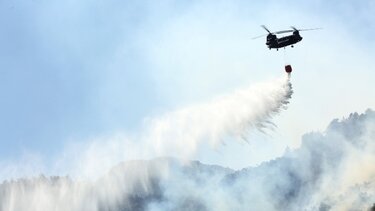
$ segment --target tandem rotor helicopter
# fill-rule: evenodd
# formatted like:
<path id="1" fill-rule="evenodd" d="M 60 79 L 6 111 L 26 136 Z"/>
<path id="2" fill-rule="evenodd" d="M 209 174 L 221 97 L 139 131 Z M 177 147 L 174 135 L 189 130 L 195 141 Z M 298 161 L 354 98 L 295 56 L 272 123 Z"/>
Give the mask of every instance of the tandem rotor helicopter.
<path id="1" fill-rule="evenodd" d="M 279 48 L 284 48 L 290 45 L 293 48 L 295 44 L 299 42 L 303 39 L 300 35 L 299 31 L 305 31 L 323 29 L 321 28 L 302 29 L 298 29 L 292 26 L 290 30 L 284 30 L 280 31 L 272 32 L 265 26 L 261 25 L 262 28 L 268 32 L 268 34 L 263 35 L 252 38 L 255 39 L 265 36 L 266 36 L 266 43 L 265 43 L 270 50 L 273 48 L 277 50 L 277 52 Z M 292 66 L 289 64 L 285 62 L 285 70 L 288 74 L 289 77 L 292 70 Z M 291 33 L 292 31 L 292 34 L 278 38 L 276 35 L 279 34 L 287 33 Z M 285 59 L 285 50 L 284 52 L 284 61 Z"/>
<path id="2" fill-rule="evenodd" d="M 295 43 L 302 41 L 300 40 L 304 39 L 300 36 L 299 32 L 301 31 L 305 31 L 323 29 L 321 28 L 302 29 L 298 29 L 292 26 L 290 27 L 293 29 L 288 30 L 284 30 L 280 31 L 272 32 L 265 26 L 261 25 L 262 28 L 266 30 L 269 33 L 267 34 L 251 38 L 256 39 L 261 37 L 266 36 L 266 44 L 270 50 L 273 48 L 277 49 L 289 46 L 290 44 L 293 49 Z M 292 32 L 292 34 L 287 36 L 284 36 L 279 38 L 275 35 L 278 34 L 289 33 Z"/>

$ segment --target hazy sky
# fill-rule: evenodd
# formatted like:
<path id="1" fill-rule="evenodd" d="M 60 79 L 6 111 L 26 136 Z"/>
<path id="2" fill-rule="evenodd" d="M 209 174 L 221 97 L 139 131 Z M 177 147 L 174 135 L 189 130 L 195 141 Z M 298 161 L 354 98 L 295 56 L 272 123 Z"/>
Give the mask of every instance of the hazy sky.
<path id="1" fill-rule="evenodd" d="M 323 130 L 333 118 L 340 118 L 352 112 L 363 112 L 368 108 L 375 108 L 375 74 L 374 65 L 375 2 L 371 0 L 349 1 L 327 1 L 319 0 L 307 2 L 295 1 L 127 1 L 106 0 L 58 1 L 36 0 L 0 0 L 0 163 L 17 161 L 27 159 L 30 154 L 46 162 L 52 161 L 62 153 L 62 149 L 73 142 L 83 143 L 120 133 L 127 134 L 141 133 L 144 120 L 184 106 L 207 101 L 215 97 L 256 82 L 269 80 L 283 75 L 285 59 L 293 66 L 292 81 L 294 92 L 289 108 L 273 121 L 279 127 L 268 135 L 254 133 L 249 138 L 249 144 L 235 144 L 214 150 L 204 149 L 195 157 L 205 162 L 216 163 L 236 168 L 252 165 L 281 154 L 287 146 L 294 147 L 299 146 L 301 134 L 315 130 Z M 298 28 L 324 27 L 323 30 L 300 33 L 304 39 L 292 49 L 271 51 L 266 48 L 264 38 L 252 41 L 251 37 L 266 33 L 258 26 L 264 24 L 273 30 L 283 30 L 292 25 Z"/>

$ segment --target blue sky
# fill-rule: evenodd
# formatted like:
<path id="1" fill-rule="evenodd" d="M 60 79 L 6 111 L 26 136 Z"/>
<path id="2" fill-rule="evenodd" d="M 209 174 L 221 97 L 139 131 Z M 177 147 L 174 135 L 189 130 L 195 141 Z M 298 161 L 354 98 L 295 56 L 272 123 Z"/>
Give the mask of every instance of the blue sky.
<path id="1" fill-rule="evenodd" d="M 64 140 L 71 137 L 89 136 L 120 128 L 133 127 L 145 113 L 152 109 L 152 104 L 157 104 L 154 92 L 151 87 L 153 82 L 147 74 L 147 69 L 139 55 L 129 45 L 126 49 L 118 50 L 127 42 L 131 43 L 132 32 L 137 28 L 138 17 L 133 12 L 128 15 L 121 15 L 128 10 L 135 10 L 137 5 L 122 5 L 122 10 L 115 12 L 115 6 L 101 7 L 101 3 L 88 2 L 80 4 L 75 2 L 59 3 L 32 1 L 2 2 L 2 15 L 1 60 L 2 70 L 1 93 L 1 117 L 1 144 L 8 147 L 1 147 L 3 155 L 13 155 L 24 148 L 48 152 L 59 148 Z M 116 57 L 119 50 L 121 55 Z"/>
<path id="2" fill-rule="evenodd" d="M 119 133 L 140 133 L 144 119 L 197 102 L 202 102 L 245 85 L 280 76 L 283 72 L 283 52 L 269 51 L 261 38 L 255 41 L 250 38 L 265 32 L 258 26 L 264 24 L 273 30 L 281 30 L 292 25 L 303 28 L 321 27 L 325 30 L 303 33 L 304 40 L 293 49 L 287 49 L 287 56 L 295 70 L 292 79 L 295 92 L 288 110 L 275 119 L 278 128 L 272 138 L 261 136 L 256 138 L 263 140 L 266 144 L 255 142 L 244 150 L 242 145 L 234 146 L 231 150 L 247 154 L 258 150 L 263 153 L 255 157 L 249 157 L 248 164 L 255 164 L 270 157 L 278 155 L 288 146 L 297 146 L 303 133 L 313 130 L 323 130 L 330 120 L 345 116 L 354 111 L 363 112 L 366 108 L 375 108 L 375 91 L 373 63 L 375 43 L 372 36 L 375 31 L 375 3 L 371 1 L 314 1 L 301 3 L 297 1 L 136 1 L 111 1 L 88 0 L 83 1 L 1 0 L 0 8 L 0 160 L 16 160 L 29 152 L 39 154 L 43 160 L 52 160 L 61 153 L 61 149 L 71 142 L 85 142 L 93 138 Z M 225 150 L 221 153 L 205 152 L 211 158 L 198 157 L 214 164 L 216 159 L 223 159 L 222 163 L 232 165 Z"/>

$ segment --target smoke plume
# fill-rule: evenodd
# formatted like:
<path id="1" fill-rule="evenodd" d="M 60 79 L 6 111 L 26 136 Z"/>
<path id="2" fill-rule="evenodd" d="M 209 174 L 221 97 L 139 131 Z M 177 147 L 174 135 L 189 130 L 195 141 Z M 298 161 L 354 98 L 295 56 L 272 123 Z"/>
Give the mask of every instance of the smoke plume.
<path id="1" fill-rule="evenodd" d="M 263 163 L 256 167 L 251 167 L 236 171 L 218 166 L 203 164 L 197 161 L 184 162 L 171 158 L 160 158 L 147 161 L 141 160 L 124 162 L 116 166 L 107 174 L 94 182 L 73 181 L 67 177 L 40 177 L 7 181 L 0 185 L 0 210 L 373 210 L 375 199 L 375 168 L 373 164 L 375 160 L 375 111 L 369 110 L 364 114 L 353 113 L 346 119 L 341 120 L 334 119 L 323 133 L 317 132 L 309 133 L 303 136 L 301 148 L 291 151 L 286 151 L 282 157 Z"/>
<path id="2" fill-rule="evenodd" d="M 142 159 L 150 159 L 165 156 L 176 157 L 186 160 L 193 159 L 200 148 L 208 146 L 215 149 L 228 140 L 240 141 L 251 138 L 248 133 L 253 130 L 266 131 L 275 127 L 271 120 L 273 116 L 278 114 L 281 110 L 286 108 L 293 92 L 289 76 L 260 83 L 236 90 L 232 93 L 217 97 L 208 102 L 194 104 L 159 116 L 146 119 L 142 132 L 131 137 L 122 134 L 111 137 L 106 137 L 91 141 L 87 146 L 74 146 L 66 150 L 64 158 L 59 163 L 67 166 L 70 175 L 94 178 L 99 177 L 94 175 L 101 175 L 115 164 L 125 160 Z"/>
<path id="3" fill-rule="evenodd" d="M 176 159 L 165 158 L 148 161 L 129 161 L 115 167 L 108 173 L 102 176 L 101 172 L 106 172 L 108 168 L 125 159 L 130 151 L 139 156 L 156 157 L 171 155 L 186 159 L 193 155 L 204 142 L 215 147 L 221 143 L 227 137 L 244 138 L 248 137 L 248 132 L 254 129 L 262 130 L 274 127 L 270 119 L 287 105 L 292 94 L 290 79 L 287 77 L 251 86 L 217 98 L 209 102 L 190 106 L 182 109 L 167 113 L 159 117 L 147 119 L 145 126 L 145 132 L 132 141 L 121 136 L 104 142 L 95 141 L 70 153 L 75 155 L 71 159 L 58 161 L 58 165 L 66 165 L 72 168 L 71 172 L 95 175 L 96 181 L 72 179 L 68 177 L 47 177 L 43 176 L 6 181 L 0 186 L 0 210 L 138 210 L 179 209 L 185 207 L 189 210 L 197 210 L 205 208 L 207 202 L 196 204 L 196 200 L 203 196 L 199 191 L 192 195 L 191 191 L 195 192 L 199 186 L 204 186 L 205 191 L 210 192 L 210 188 L 220 184 L 225 175 L 234 171 L 218 166 L 207 166 L 197 162 L 183 162 Z M 188 195 L 177 195 L 181 187 L 185 187 Z M 170 189 L 163 186 L 171 184 Z"/>

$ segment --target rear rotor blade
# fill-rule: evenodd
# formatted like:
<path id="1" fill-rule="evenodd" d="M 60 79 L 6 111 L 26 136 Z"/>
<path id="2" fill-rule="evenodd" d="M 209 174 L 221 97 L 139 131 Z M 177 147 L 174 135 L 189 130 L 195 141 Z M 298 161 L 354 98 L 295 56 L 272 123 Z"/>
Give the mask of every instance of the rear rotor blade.
<path id="1" fill-rule="evenodd" d="M 318 30 L 323 29 L 321 27 L 317 28 L 303 29 L 298 29 L 293 26 L 291 26 L 292 29 L 296 31 L 307 31 L 314 30 Z"/>
<path id="2" fill-rule="evenodd" d="M 279 34 L 292 32 L 295 30 L 283 30 L 281 31 L 273 32 L 273 34 Z"/>
<path id="3" fill-rule="evenodd" d="M 312 28 L 308 29 L 301 29 L 297 31 L 304 31 L 317 30 L 324 29 L 322 28 Z"/>

